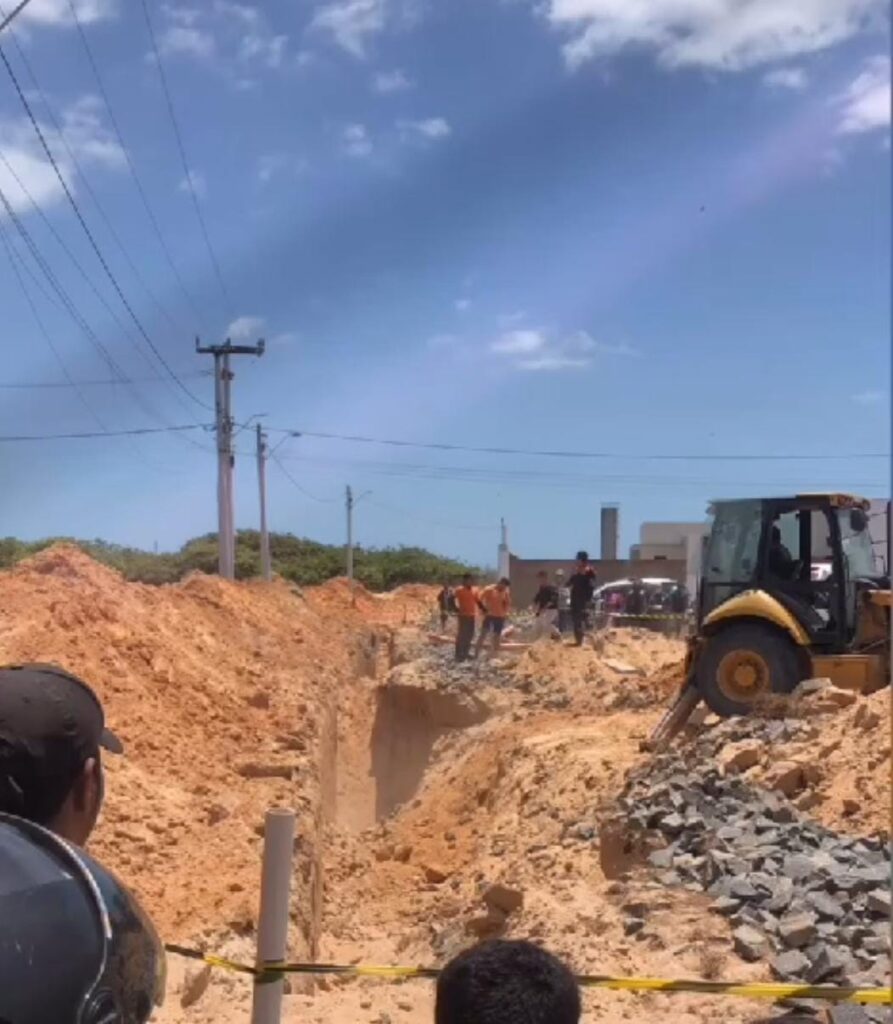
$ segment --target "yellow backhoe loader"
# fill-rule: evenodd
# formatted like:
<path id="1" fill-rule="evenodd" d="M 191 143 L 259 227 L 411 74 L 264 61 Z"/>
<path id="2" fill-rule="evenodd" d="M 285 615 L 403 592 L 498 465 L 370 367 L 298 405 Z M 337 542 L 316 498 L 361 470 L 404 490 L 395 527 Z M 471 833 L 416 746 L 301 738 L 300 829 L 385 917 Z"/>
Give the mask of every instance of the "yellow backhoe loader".
<path id="1" fill-rule="evenodd" d="M 869 527 L 869 502 L 856 496 L 827 493 L 780 498 L 716 501 L 711 507 L 712 523 L 704 548 L 694 630 L 688 640 L 682 690 L 646 744 L 649 750 L 661 749 L 680 730 L 702 699 L 713 712 L 723 717 L 746 714 L 763 694 L 790 694 L 804 678 L 828 678 L 837 686 L 868 693 L 890 683 L 890 579 L 877 563 Z"/>

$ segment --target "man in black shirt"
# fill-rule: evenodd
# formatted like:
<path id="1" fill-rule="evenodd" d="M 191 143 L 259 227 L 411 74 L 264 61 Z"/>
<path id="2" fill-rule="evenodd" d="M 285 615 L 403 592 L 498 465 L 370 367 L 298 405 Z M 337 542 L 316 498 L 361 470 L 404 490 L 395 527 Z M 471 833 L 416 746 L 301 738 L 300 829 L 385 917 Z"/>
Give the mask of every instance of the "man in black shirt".
<path id="1" fill-rule="evenodd" d="M 570 589 L 571 609 L 575 641 L 575 646 L 582 646 L 585 622 L 588 609 L 592 601 L 596 583 L 596 573 L 589 563 L 588 553 L 584 551 L 577 552 L 576 570 L 569 580 L 568 585 Z"/>

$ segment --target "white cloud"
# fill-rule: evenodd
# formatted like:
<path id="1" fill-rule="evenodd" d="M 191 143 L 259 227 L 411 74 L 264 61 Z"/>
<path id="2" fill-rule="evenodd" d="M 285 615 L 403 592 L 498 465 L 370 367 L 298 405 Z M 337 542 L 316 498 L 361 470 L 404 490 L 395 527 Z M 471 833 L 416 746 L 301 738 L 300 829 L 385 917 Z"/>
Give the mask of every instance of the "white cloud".
<path id="1" fill-rule="evenodd" d="M 207 197 L 207 181 L 203 174 L 194 170 L 190 170 L 187 176 L 185 176 L 179 181 L 178 186 L 179 191 L 188 193 L 191 189 L 199 199 Z"/>
<path id="2" fill-rule="evenodd" d="M 852 395 L 852 401 L 860 405 L 868 406 L 881 404 L 889 398 L 889 394 L 881 390 L 871 389 Z"/>
<path id="3" fill-rule="evenodd" d="M 466 312 L 471 308 L 472 304 L 471 300 L 467 298 L 460 298 L 454 301 L 454 307 L 458 313 L 462 313 Z"/>
<path id="4" fill-rule="evenodd" d="M 248 34 L 243 38 L 239 51 L 239 59 L 246 61 L 258 60 L 269 68 L 274 70 L 282 67 L 286 53 L 288 39 L 287 35 L 267 35 L 256 31 Z"/>
<path id="5" fill-rule="evenodd" d="M 68 144 L 80 160 L 113 169 L 123 167 L 126 162 L 126 156 L 120 145 L 110 131 L 105 128 L 100 115 L 104 108 L 104 104 L 97 96 L 86 94 L 78 99 L 63 111 L 61 122 L 62 131 Z"/>
<path id="6" fill-rule="evenodd" d="M 17 23 L 29 22 L 40 25 L 57 26 L 74 26 L 74 21 L 71 16 L 68 0 L 33 0 L 17 17 Z M 75 9 L 82 24 L 87 24 L 112 18 L 117 14 L 118 8 L 116 0 L 75 0 Z M 13 7 L 11 0 L 4 6 Z"/>
<path id="7" fill-rule="evenodd" d="M 499 356 L 509 359 L 515 368 L 527 371 L 544 371 L 587 367 L 597 355 L 609 356 L 632 356 L 637 354 L 634 349 L 623 343 L 614 345 L 597 341 L 584 331 L 576 331 L 564 336 L 554 337 L 548 332 L 541 329 L 516 329 L 505 332 L 490 345 L 490 351 Z"/>
<path id="8" fill-rule="evenodd" d="M 243 315 L 232 321 L 228 326 L 225 333 L 226 337 L 233 342 L 256 342 L 263 332 L 266 325 L 265 319 L 259 316 Z"/>
<path id="9" fill-rule="evenodd" d="M 402 120 L 398 122 L 398 127 L 405 138 L 412 137 L 430 140 L 436 140 L 448 137 L 451 133 L 451 128 L 448 122 L 442 117 L 432 117 L 427 119 L 415 120 Z"/>
<path id="10" fill-rule="evenodd" d="M 159 51 L 164 56 L 178 55 L 183 56 L 189 56 L 204 60 L 212 57 L 216 51 L 215 37 L 208 31 L 201 29 L 189 24 L 173 24 L 166 27 L 160 34 L 158 38 Z"/>
<path id="11" fill-rule="evenodd" d="M 491 351 L 498 354 L 509 355 L 529 354 L 541 351 L 546 348 L 547 342 L 545 334 L 541 330 L 526 329 L 509 331 L 491 343 Z"/>
<path id="12" fill-rule="evenodd" d="M 808 83 L 808 77 L 803 67 L 776 67 L 763 75 L 763 83 L 772 88 L 796 91 L 802 91 Z"/>
<path id="13" fill-rule="evenodd" d="M 311 22 L 311 28 L 328 32 L 339 46 L 357 58 L 365 57 L 368 41 L 384 29 L 386 22 L 386 13 L 385 0 L 335 0 L 318 8 Z"/>
<path id="14" fill-rule="evenodd" d="M 264 185 L 268 184 L 275 178 L 281 176 L 295 176 L 306 170 L 309 165 L 305 159 L 281 153 L 262 154 L 257 160 L 257 177 L 260 184 Z"/>
<path id="15" fill-rule="evenodd" d="M 409 80 L 403 71 L 399 69 L 390 71 L 377 73 L 373 76 L 372 83 L 372 87 L 374 91 L 380 94 L 391 94 L 407 90 L 411 88 L 413 83 Z"/>
<path id="16" fill-rule="evenodd" d="M 342 143 L 345 153 L 351 157 L 362 158 L 369 156 L 373 149 L 372 141 L 365 126 L 359 123 L 346 125 L 342 132 Z"/>
<path id="17" fill-rule="evenodd" d="M 874 57 L 865 62 L 865 67 L 838 99 L 840 109 L 839 132 L 845 134 L 859 133 L 888 128 L 891 121 L 891 103 L 890 58 L 884 55 Z"/>
<path id="18" fill-rule="evenodd" d="M 15 212 L 27 212 L 31 207 L 30 201 L 14 178 L 19 177 L 35 201 L 44 209 L 64 199 L 64 190 L 37 139 L 29 119 L 0 121 L 0 155 L 9 165 L 9 169 L 0 159 L 0 186 Z M 100 115 L 101 104 L 93 95 L 83 95 L 61 111 L 60 124 L 71 152 L 83 167 L 94 167 L 112 171 L 123 168 L 126 155 L 107 130 Z M 76 194 L 78 182 L 69 152 L 59 142 L 53 129 L 46 125 L 40 126 L 55 156 L 61 175 L 72 192 Z"/>
<path id="19" fill-rule="evenodd" d="M 589 60 L 614 55 L 630 47 L 654 51 L 662 64 L 669 67 L 698 66 L 733 71 L 818 51 L 847 39 L 883 18 L 887 0 L 545 0 L 544 9 L 551 24 L 569 36 L 564 46 L 565 61 L 573 69 Z"/>

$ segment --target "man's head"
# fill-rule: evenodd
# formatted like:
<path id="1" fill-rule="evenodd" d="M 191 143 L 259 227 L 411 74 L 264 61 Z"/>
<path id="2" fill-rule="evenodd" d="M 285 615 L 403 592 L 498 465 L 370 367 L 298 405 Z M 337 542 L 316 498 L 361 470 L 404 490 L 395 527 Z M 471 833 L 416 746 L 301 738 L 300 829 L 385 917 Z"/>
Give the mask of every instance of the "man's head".
<path id="1" fill-rule="evenodd" d="M 462 584 L 467 587 L 472 586 L 474 582 L 474 578 L 473 574 L 469 573 L 465 573 L 462 577 Z"/>
<path id="2" fill-rule="evenodd" d="M 571 972 L 554 956 L 526 941 L 493 940 L 476 946 L 458 955 L 442 970 L 437 983 L 434 1024 L 578 1024 L 581 1012 L 579 989 Z"/>
<path id="3" fill-rule="evenodd" d="M 565 573 L 563 569 L 558 569 L 555 573 L 556 580 L 559 584 L 563 582 L 565 577 Z"/>
<path id="4" fill-rule="evenodd" d="M 582 550 L 577 552 L 576 558 L 577 566 L 580 568 L 584 568 L 588 566 L 589 560 L 588 551 Z"/>
<path id="5" fill-rule="evenodd" d="M 507 577 L 503 577 L 498 580 L 497 587 L 500 591 L 504 591 L 510 587 L 510 581 Z"/>
<path id="6" fill-rule="evenodd" d="M 79 845 L 84 845 L 97 821 L 103 798 L 103 779 L 99 748 L 119 754 L 123 749 L 117 737 L 105 728 L 102 708 L 94 692 L 81 680 L 55 665 L 33 664 L 0 668 L 0 811 L 30 820 Z"/>

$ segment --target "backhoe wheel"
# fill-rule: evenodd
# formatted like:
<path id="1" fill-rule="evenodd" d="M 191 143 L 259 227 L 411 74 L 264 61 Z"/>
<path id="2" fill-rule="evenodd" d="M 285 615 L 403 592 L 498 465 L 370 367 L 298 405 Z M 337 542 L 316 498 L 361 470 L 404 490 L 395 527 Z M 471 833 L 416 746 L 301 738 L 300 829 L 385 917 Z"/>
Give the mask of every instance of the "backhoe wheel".
<path id="1" fill-rule="evenodd" d="M 708 639 L 699 659 L 696 672 L 697 687 L 703 698 L 713 712 L 723 717 L 747 714 L 758 697 L 771 693 L 783 694 L 790 693 L 802 678 L 797 649 L 792 641 L 768 627 L 750 623 L 727 627 Z"/>

